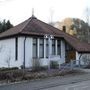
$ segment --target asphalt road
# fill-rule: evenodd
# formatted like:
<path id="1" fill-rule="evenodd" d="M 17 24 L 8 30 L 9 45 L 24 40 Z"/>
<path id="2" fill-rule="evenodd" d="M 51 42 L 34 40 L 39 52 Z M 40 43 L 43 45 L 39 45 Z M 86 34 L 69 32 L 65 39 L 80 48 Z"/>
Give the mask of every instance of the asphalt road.
<path id="1" fill-rule="evenodd" d="M 87 88 L 88 87 L 89 88 L 90 84 L 89 85 L 90 81 L 90 73 L 85 73 L 87 74 L 73 75 L 68 75 L 60 77 L 49 78 L 40 80 L 37 80 L 25 82 L 14 84 L 0 86 L 0 90 L 90 90 L 90 89 L 78 89 L 73 89 L 73 88 L 76 84 L 76 88 L 79 87 L 80 87 L 78 83 L 80 83 L 81 87 L 83 86 L 83 88 L 84 88 L 85 85 L 86 87 Z"/>
<path id="2" fill-rule="evenodd" d="M 77 83 L 65 85 L 58 86 L 45 89 L 41 89 L 44 90 L 90 90 L 90 80 L 88 81 L 84 81 Z"/>

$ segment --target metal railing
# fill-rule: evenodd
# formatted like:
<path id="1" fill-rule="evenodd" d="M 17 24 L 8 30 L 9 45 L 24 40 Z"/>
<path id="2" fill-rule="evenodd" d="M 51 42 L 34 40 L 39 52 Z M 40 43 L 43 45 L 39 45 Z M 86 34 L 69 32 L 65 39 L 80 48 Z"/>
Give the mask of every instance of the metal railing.
<path id="1" fill-rule="evenodd" d="M 78 68 L 76 69 L 81 68 L 81 64 L 80 60 L 72 60 L 68 63 L 65 63 L 61 64 L 61 69 L 67 69 L 65 68 L 70 69 Z"/>

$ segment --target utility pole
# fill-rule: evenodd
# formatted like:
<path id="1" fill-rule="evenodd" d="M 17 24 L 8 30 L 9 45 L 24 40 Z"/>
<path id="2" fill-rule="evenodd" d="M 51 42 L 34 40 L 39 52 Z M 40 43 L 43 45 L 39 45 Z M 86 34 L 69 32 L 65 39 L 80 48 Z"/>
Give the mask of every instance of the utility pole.
<path id="1" fill-rule="evenodd" d="M 51 7 L 50 12 L 50 24 L 53 25 L 53 17 L 54 11 Z"/>
<path id="2" fill-rule="evenodd" d="M 87 29 L 87 40 L 89 43 L 89 33 L 90 35 L 89 26 L 89 17 L 90 9 L 87 7 L 85 11 L 86 15 L 86 21 L 88 26 Z"/>
<path id="3" fill-rule="evenodd" d="M 34 17 L 34 8 L 32 8 L 32 17 Z"/>

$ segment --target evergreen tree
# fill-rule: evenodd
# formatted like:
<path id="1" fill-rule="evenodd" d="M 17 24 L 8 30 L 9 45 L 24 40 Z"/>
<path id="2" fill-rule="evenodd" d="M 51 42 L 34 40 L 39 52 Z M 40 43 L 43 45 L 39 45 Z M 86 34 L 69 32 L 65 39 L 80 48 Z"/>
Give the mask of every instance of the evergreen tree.
<path id="1" fill-rule="evenodd" d="M 0 23 L 0 33 L 5 31 L 13 27 L 13 26 L 8 19 L 7 23 L 5 19 L 1 22 Z"/>
<path id="2" fill-rule="evenodd" d="M 3 33 L 6 29 L 7 30 L 6 22 L 7 21 L 3 20 L 2 25 L 2 31 Z"/>
<path id="3" fill-rule="evenodd" d="M 2 23 L 0 21 L 0 32 L 2 32 Z"/>
<path id="4" fill-rule="evenodd" d="M 13 27 L 14 26 L 10 23 L 9 19 L 6 23 L 7 29 L 9 29 Z"/>

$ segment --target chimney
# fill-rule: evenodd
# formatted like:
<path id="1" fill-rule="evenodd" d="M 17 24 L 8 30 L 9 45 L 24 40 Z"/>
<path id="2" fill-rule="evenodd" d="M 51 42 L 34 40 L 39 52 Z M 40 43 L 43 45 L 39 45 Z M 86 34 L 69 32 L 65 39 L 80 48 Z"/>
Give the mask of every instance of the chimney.
<path id="1" fill-rule="evenodd" d="M 66 26 L 62 26 L 63 31 L 66 32 Z"/>

